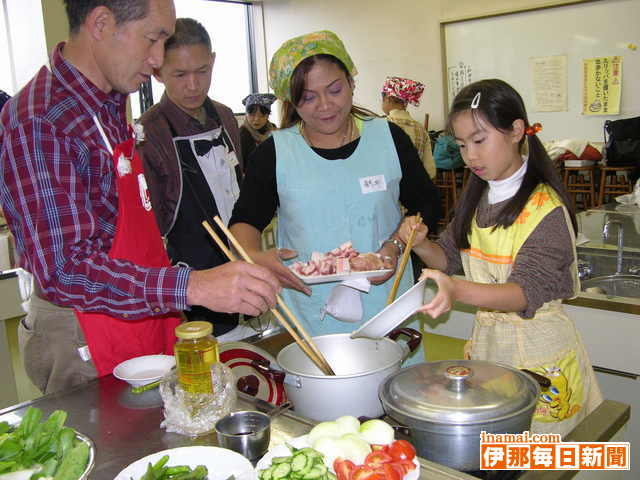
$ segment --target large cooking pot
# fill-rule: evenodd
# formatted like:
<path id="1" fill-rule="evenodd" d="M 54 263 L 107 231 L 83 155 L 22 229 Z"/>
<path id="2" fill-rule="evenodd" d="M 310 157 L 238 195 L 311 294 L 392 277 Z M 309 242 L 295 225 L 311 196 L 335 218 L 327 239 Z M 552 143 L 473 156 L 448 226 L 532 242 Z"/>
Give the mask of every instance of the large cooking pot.
<path id="1" fill-rule="evenodd" d="M 387 414 L 396 421 L 408 427 L 412 441 L 420 457 L 463 471 L 480 470 L 480 432 L 495 433 L 520 433 L 529 429 L 540 390 L 539 383 L 526 373 L 506 365 L 484 361 L 466 360 L 452 360 L 414 365 L 389 376 L 380 386 L 380 398 Z"/>
<path id="2" fill-rule="evenodd" d="M 313 337 L 315 343 L 335 372 L 335 376 L 324 375 L 302 350 L 297 343 L 292 343 L 281 350 L 277 356 L 277 362 L 284 373 L 284 386 L 289 400 L 293 403 L 296 414 L 318 421 L 332 420 L 343 415 L 378 417 L 385 413 L 378 395 L 378 389 L 383 380 L 393 373 L 398 371 L 406 357 L 420 345 L 421 333 L 409 328 L 401 328 L 393 331 L 386 337 L 377 340 L 365 338 L 352 339 L 349 334 L 335 334 Z M 277 372 L 272 369 L 268 371 L 258 365 L 253 365 L 264 373 L 278 378 Z M 409 336 L 409 340 L 403 343 L 395 341 L 401 335 Z"/>

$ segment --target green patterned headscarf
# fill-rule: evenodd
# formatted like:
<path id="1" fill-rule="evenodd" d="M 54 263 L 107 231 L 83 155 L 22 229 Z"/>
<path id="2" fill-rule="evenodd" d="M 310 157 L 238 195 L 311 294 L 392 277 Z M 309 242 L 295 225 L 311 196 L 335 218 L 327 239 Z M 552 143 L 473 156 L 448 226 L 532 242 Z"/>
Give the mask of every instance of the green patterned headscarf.
<path id="1" fill-rule="evenodd" d="M 290 82 L 294 71 L 300 62 L 309 57 L 320 54 L 326 54 L 336 57 L 345 65 L 351 76 L 355 76 L 357 72 L 356 68 L 343 43 L 335 33 L 327 30 L 323 30 L 302 35 L 288 40 L 281 45 L 272 58 L 269 71 L 270 84 L 278 99 L 291 101 Z"/>

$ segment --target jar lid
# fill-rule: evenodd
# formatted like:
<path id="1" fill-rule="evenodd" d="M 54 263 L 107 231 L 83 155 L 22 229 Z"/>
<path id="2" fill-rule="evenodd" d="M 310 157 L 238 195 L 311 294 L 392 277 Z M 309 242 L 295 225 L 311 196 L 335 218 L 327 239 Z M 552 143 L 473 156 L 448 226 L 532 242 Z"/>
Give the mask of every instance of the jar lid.
<path id="1" fill-rule="evenodd" d="M 177 326 L 175 330 L 175 334 L 178 338 L 185 339 L 194 339 L 203 337 L 212 334 L 213 330 L 213 327 L 211 323 L 203 321 L 192 321 L 183 323 Z"/>
<path id="2" fill-rule="evenodd" d="M 539 393 L 539 385 L 526 374 L 512 367 L 487 361 L 469 360 L 450 360 L 446 361 L 418 364 L 401 370 L 384 381 L 380 388 L 380 397 L 387 413 L 398 421 L 418 427 L 421 422 L 459 425 L 479 423 L 514 415 L 532 406 L 537 400 Z"/>

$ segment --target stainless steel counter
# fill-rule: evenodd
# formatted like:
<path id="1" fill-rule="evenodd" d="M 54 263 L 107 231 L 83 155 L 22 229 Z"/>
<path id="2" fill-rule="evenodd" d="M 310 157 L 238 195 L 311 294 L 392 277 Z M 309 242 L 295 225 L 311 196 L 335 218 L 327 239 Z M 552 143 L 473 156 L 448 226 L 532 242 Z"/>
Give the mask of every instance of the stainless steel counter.
<path id="1" fill-rule="evenodd" d="M 36 400 L 0 410 L 0 421 L 18 422 L 29 405 L 37 406 L 47 415 L 58 408 L 68 411 L 68 425 L 90 437 L 96 444 L 96 466 L 90 478 L 100 480 L 112 480 L 118 472 L 134 461 L 149 454 L 166 449 L 194 445 L 218 445 L 214 433 L 193 438 L 166 432 L 159 427 L 163 418 L 161 397 L 156 389 L 136 395 L 131 393 L 128 385 L 112 376 L 108 376 L 67 391 L 44 396 Z M 574 441 L 596 440 L 603 441 L 611 437 L 629 418 L 629 406 L 615 402 L 606 402 L 591 415 L 592 421 L 582 423 L 576 428 L 577 436 L 572 436 Z M 288 412 L 273 420 L 270 448 L 306 433 L 315 423 Z M 446 467 L 421 459 L 421 471 L 420 480 L 473 480 L 473 477 Z M 247 409 L 268 410 L 268 404 L 241 394 L 236 406 L 236 410 Z M 569 478 L 573 472 L 560 472 L 563 478 Z M 552 478 L 545 476 L 536 475 L 532 478 Z"/>

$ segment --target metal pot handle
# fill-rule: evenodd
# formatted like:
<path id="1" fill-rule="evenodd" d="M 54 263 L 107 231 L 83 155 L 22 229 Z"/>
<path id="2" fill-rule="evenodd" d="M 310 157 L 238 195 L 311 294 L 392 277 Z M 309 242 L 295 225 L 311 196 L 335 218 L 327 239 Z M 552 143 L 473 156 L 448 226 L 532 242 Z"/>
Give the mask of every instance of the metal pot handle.
<path id="1" fill-rule="evenodd" d="M 391 331 L 387 336 L 390 339 L 397 342 L 397 338 L 402 334 L 410 338 L 405 341 L 407 350 L 402 360 L 403 361 L 407 358 L 409 354 L 415 351 L 419 346 L 422 340 L 422 334 L 416 330 L 408 327 L 402 328 L 397 328 Z"/>
<path id="2" fill-rule="evenodd" d="M 277 383 L 284 383 L 285 378 L 286 374 L 284 371 L 270 368 L 270 362 L 265 359 L 253 359 L 251 363 L 252 367 L 261 373 L 266 377 L 271 379 Z"/>
<path id="3" fill-rule="evenodd" d="M 535 372 L 525 369 L 521 369 L 521 371 L 527 374 L 533 378 L 540 386 L 543 390 L 548 389 L 551 385 L 551 380 L 548 378 Z"/>

